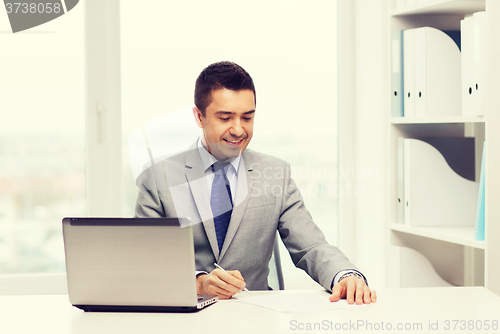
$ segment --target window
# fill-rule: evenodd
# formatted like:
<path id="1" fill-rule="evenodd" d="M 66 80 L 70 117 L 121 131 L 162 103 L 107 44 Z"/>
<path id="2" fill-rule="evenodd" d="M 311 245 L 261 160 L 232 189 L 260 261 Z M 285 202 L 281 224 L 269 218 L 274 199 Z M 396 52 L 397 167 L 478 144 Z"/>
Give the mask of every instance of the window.
<path id="1" fill-rule="evenodd" d="M 199 72 L 210 63 L 222 60 L 231 60 L 243 66 L 254 78 L 257 91 L 257 111 L 254 137 L 249 148 L 283 158 L 291 164 L 296 182 L 313 217 L 331 243 L 337 244 L 337 114 L 337 1 L 324 0 L 308 3 L 301 1 L 255 1 L 250 4 L 231 1 L 212 2 L 200 1 L 175 3 L 159 0 L 146 0 L 139 2 L 120 1 L 121 11 L 122 84 L 123 188 L 124 216 L 133 216 L 137 193 L 128 153 L 128 136 L 141 125 L 153 119 L 193 104 L 194 83 Z M 2 118 L 0 125 L 0 273 L 64 272 L 64 255 L 60 220 L 65 216 L 85 216 L 88 211 L 85 199 L 85 126 L 92 127 L 97 124 L 85 124 L 84 79 L 84 46 L 83 29 L 84 3 L 57 19 L 24 32 L 11 34 L 5 11 L 0 11 L 0 111 Z"/>
<path id="2" fill-rule="evenodd" d="M 61 228 L 61 219 L 66 216 L 86 215 L 85 190 L 85 120 L 84 115 L 83 4 L 57 19 L 25 31 L 12 34 L 6 12 L 0 9 L 0 114 L 2 118 L 0 122 L 0 274 L 18 273 L 65 272 L 64 252 Z"/>

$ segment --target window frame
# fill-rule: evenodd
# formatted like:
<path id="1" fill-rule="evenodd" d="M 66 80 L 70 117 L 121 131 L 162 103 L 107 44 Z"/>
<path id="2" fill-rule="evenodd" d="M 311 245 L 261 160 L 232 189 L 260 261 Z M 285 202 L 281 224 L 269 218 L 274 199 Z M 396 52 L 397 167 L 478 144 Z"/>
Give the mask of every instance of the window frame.
<path id="1" fill-rule="evenodd" d="M 87 217 L 120 217 L 122 213 L 122 205 L 121 166 L 122 162 L 121 133 L 120 35 L 120 5 L 119 0 L 103 0 L 99 1 L 86 1 L 81 3 L 84 8 L 85 94 L 85 123 L 86 191 Z M 0 295 L 47 294 L 67 294 L 67 282 L 66 273 L 0 274 Z"/>

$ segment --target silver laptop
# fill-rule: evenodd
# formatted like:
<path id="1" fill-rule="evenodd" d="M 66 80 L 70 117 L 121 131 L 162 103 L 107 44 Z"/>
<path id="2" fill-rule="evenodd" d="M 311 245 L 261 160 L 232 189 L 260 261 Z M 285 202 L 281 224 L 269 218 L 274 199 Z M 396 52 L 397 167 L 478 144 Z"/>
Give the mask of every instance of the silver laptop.
<path id="1" fill-rule="evenodd" d="M 174 218 L 63 218 L 63 229 L 69 297 L 72 305 L 86 311 L 165 312 L 194 312 L 214 303 L 219 299 L 215 296 L 198 296 L 196 290 L 195 261 L 192 229 L 188 219 Z"/>

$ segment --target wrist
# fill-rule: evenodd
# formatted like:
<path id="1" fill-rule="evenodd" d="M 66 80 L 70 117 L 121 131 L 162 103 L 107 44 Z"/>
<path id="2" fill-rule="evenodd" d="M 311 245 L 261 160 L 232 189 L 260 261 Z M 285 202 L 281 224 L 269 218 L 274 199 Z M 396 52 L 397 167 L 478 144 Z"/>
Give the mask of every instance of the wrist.
<path id="1" fill-rule="evenodd" d="M 355 272 L 350 272 L 348 273 L 347 273 L 340 277 L 339 281 L 337 282 L 341 282 L 344 279 L 348 277 L 352 277 L 351 276 L 358 278 L 356 279 L 364 279 L 363 276 Z"/>

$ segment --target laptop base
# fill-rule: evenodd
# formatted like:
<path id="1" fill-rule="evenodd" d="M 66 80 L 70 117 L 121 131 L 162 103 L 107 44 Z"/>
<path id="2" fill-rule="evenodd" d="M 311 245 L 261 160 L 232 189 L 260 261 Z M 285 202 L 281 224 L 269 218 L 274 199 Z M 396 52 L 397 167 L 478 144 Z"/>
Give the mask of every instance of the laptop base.
<path id="1" fill-rule="evenodd" d="M 150 313 L 164 313 L 168 312 L 181 313 L 188 313 L 197 312 L 202 309 L 195 306 L 188 307 L 174 306 L 143 306 L 109 305 L 72 305 L 87 312 L 117 312 Z M 213 303 L 206 306 L 212 305 Z"/>

